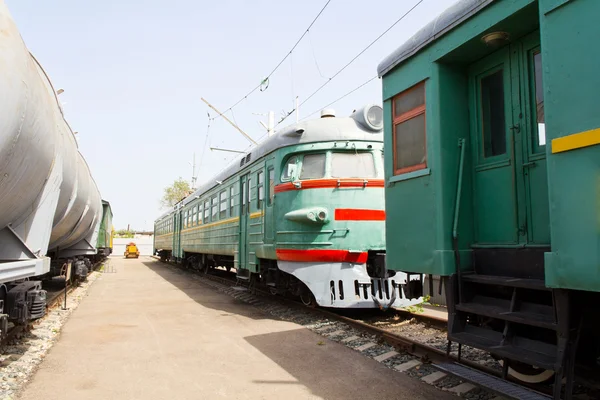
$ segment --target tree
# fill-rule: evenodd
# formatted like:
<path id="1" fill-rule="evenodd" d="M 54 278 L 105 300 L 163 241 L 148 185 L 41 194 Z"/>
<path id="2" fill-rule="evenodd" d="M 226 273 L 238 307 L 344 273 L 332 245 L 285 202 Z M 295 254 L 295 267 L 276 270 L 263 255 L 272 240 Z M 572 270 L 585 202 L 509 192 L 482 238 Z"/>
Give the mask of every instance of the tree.
<path id="1" fill-rule="evenodd" d="M 132 238 L 134 237 L 134 233 L 125 229 L 123 229 L 115 231 L 115 237 L 122 238 Z"/>
<path id="2" fill-rule="evenodd" d="M 192 192 L 190 186 L 188 182 L 179 177 L 171 186 L 165 188 L 161 203 L 163 207 L 173 207 L 176 203 L 180 201 Z"/>

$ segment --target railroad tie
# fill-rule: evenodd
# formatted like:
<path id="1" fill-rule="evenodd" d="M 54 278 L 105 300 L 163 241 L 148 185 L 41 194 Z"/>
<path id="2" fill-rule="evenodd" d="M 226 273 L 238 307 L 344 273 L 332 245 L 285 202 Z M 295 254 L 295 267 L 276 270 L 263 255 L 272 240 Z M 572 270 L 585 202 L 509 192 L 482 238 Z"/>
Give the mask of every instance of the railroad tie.
<path id="1" fill-rule="evenodd" d="M 476 388 L 476 386 L 470 383 L 466 382 L 463 383 L 453 387 L 446 390 L 453 393 L 455 393 L 460 396 Z"/>
<path id="2" fill-rule="evenodd" d="M 395 356 L 398 355 L 398 352 L 394 351 L 390 351 L 383 354 L 374 357 L 374 361 L 375 360 L 379 362 L 382 362 Z"/>
<path id="3" fill-rule="evenodd" d="M 375 346 L 377 346 L 377 344 L 372 342 L 370 342 L 356 348 L 356 350 L 361 352 L 366 350 Z"/>
<path id="4" fill-rule="evenodd" d="M 404 363 L 396 366 L 395 369 L 400 372 L 404 372 L 422 364 L 421 361 L 414 359 L 416 360 L 411 360 Z"/>
<path id="5" fill-rule="evenodd" d="M 446 373 L 439 371 L 437 371 L 423 377 L 421 379 L 425 382 L 429 384 L 433 384 L 438 381 L 446 377 L 447 375 Z"/>
<path id="6" fill-rule="evenodd" d="M 360 339 L 360 337 L 358 336 L 351 336 L 346 338 L 345 338 L 340 341 L 343 343 L 348 343 L 355 340 Z"/>

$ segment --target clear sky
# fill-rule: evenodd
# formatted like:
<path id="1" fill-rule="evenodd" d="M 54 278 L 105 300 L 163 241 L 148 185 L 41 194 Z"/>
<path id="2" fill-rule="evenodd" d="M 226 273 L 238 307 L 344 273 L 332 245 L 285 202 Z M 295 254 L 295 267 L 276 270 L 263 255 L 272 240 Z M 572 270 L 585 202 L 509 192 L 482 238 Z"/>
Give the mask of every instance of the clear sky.
<path id="1" fill-rule="evenodd" d="M 326 2 L 322 0 L 292 1 L 288 0 L 222 1 L 188 0 L 113 0 L 97 1 L 75 0 L 5 0 L 26 43 L 48 73 L 55 87 L 66 90 L 60 96 L 67 119 L 78 135 L 80 149 L 87 161 L 103 198 L 112 204 L 115 228 L 152 229 L 153 221 L 161 213 L 160 200 L 164 188 L 179 177 L 190 180 L 192 173 L 191 160 L 196 152 L 199 183 L 207 180 L 237 157 L 231 153 L 204 151 L 204 145 L 244 150 L 250 143 L 222 119 L 212 121 L 207 141 L 207 111 L 216 116 L 199 98 L 204 97 L 223 112 L 262 80 L 288 52 Z M 305 38 L 272 78 L 267 91 L 255 93 L 226 115 L 257 141 L 267 133 L 257 122 L 267 117 L 254 115 L 274 110 L 276 122 L 284 112 L 293 109 L 295 96 L 302 101 L 415 4 L 419 0 L 332 0 Z M 300 118 L 310 114 L 376 75 L 376 67 L 381 60 L 456 0 L 426 0 L 300 109 Z M 354 109 L 368 103 L 381 103 L 381 81 L 377 79 L 331 107 L 340 115 L 347 115 Z M 294 115 L 279 127 L 296 121 Z"/>

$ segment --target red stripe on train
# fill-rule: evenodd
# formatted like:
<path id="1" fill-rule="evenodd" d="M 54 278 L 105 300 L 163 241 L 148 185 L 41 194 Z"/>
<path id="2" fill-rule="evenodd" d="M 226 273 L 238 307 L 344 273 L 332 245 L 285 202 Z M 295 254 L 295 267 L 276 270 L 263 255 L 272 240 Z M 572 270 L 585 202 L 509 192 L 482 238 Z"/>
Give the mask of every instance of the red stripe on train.
<path id="1" fill-rule="evenodd" d="M 329 250 L 311 249 L 307 250 L 293 249 L 277 249 L 276 252 L 278 260 L 284 261 L 307 262 L 339 262 L 360 263 L 362 264 L 367 262 L 368 256 L 368 252 L 351 252 L 347 250 Z"/>
<path id="2" fill-rule="evenodd" d="M 335 220 L 344 221 L 385 221 L 386 215 L 384 210 L 358 209 L 335 209 L 335 212 L 334 216 Z"/>
<path id="3" fill-rule="evenodd" d="M 288 191 L 309 189 L 328 188 L 338 188 L 336 187 L 351 188 L 373 187 L 384 188 L 384 179 L 368 179 L 364 180 L 360 179 L 315 179 L 311 180 L 300 181 L 301 185 L 301 188 L 296 188 L 292 182 L 283 183 L 275 186 L 274 191 L 277 193 Z"/>

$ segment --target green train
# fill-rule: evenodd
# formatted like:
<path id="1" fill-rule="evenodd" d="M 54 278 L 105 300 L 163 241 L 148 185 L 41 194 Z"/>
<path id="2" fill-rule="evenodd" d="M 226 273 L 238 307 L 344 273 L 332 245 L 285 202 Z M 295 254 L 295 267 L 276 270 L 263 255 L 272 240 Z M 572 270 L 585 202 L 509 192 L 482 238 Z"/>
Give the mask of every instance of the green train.
<path id="1" fill-rule="evenodd" d="M 155 221 L 154 250 L 161 258 L 174 260 L 194 269 L 203 270 L 220 266 L 236 268 L 237 278 L 267 287 L 275 294 L 290 294 L 300 297 L 304 303 L 337 308 L 366 308 L 398 306 L 419 301 L 406 299 L 402 290 L 408 285 L 403 274 L 388 271 L 385 267 L 385 222 L 383 177 L 382 107 L 368 106 L 354 112 L 350 117 L 337 118 L 332 110 L 323 110 L 320 118 L 295 124 L 277 132 Z"/>
<path id="2" fill-rule="evenodd" d="M 570 398 L 575 376 L 598 369 L 600 331 L 596 306 L 600 301 L 600 120 L 597 97 L 600 86 L 600 51 L 598 47 L 600 4 L 597 0 L 461 0 L 440 15 L 380 63 L 377 70 L 383 81 L 385 160 L 387 268 L 413 274 L 442 276 L 448 307 L 448 340 L 490 352 L 503 364 L 503 373 L 531 383 L 554 379 L 554 399 L 560 398 L 563 376 L 566 383 L 565 396 Z M 427 290 L 414 285 L 415 292 Z"/>

